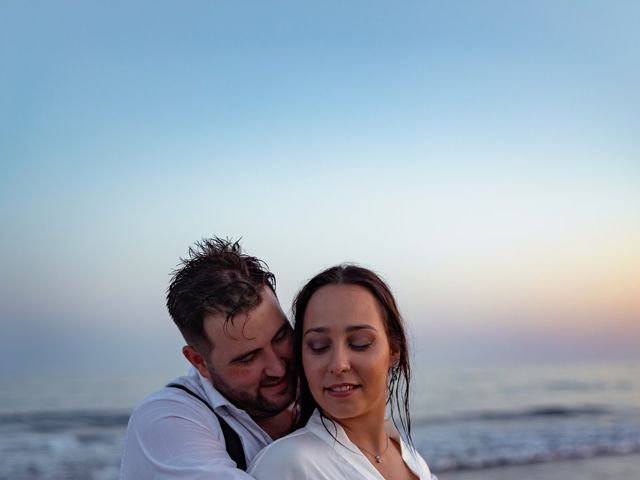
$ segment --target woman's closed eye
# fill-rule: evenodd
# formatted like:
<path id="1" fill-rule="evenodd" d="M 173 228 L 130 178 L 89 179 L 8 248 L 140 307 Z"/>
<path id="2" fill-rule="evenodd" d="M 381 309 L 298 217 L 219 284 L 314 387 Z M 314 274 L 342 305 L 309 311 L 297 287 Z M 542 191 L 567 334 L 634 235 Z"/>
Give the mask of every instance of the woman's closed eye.
<path id="1" fill-rule="evenodd" d="M 367 350 L 374 343 L 375 339 L 367 335 L 368 336 L 351 338 L 347 339 L 347 344 L 350 349 L 357 352 L 361 352 Z M 312 353 L 319 354 L 328 351 L 331 346 L 331 342 L 327 340 L 311 340 L 306 343 L 307 347 Z"/>
<path id="2" fill-rule="evenodd" d="M 330 342 L 322 340 L 311 340 L 306 343 L 306 344 L 308 348 L 312 353 L 317 354 L 327 351 L 330 345 Z"/>
<path id="3" fill-rule="evenodd" d="M 375 339 L 369 336 L 359 337 L 353 338 L 349 340 L 349 347 L 355 351 L 362 351 L 366 350 L 373 344 Z"/>
<path id="4" fill-rule="evenodd" d="M 373 341 L 368 341 L 366 342 L 352 342 L 349 344 L 352 349 L 356 351 L 363 351 L 367 349 L 372 345 Z"/>

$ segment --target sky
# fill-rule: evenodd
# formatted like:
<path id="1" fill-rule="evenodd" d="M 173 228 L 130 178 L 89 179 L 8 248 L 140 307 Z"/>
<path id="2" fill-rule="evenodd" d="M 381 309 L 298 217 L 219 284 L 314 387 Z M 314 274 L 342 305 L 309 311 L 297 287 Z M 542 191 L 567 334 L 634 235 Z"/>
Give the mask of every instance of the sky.
<path id="1" fill-rule="evenodd" d="M 640 5 L 634 1 L 469 1 L 341 2 L 173 1 L 55 2 L 6 0 L 0 6 L 0 315 L 0 373 L 181 370 L 181 340 L 166 311 L 164 298 L 172 270 L 196 240 L 214 235 L 239 239 L 248 252 L 265 260 L 277 276 L 279 297 L 286 313 L 297 290 L 320 269 L 345 261 L 357 262 L 378 271 L 391 285 L 409 327 L 417 361 L 444 364 L 636 361 L 640 359 L 640 33 L 637 27 Z"/>

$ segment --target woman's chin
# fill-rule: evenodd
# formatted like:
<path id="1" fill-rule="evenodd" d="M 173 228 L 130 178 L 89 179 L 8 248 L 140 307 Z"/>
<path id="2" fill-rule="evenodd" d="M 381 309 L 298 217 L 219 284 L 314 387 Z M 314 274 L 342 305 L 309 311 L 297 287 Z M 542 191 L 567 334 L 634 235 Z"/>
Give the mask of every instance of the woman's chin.
<path id="1" fill-rule="evenodd" d="M 332 405 L 320 405 L 321 410 L 324 416 L 325 416 L 340 423 L 361 416 L 363 412 L 353 406 L 347 405 L 340 406 Z"/>

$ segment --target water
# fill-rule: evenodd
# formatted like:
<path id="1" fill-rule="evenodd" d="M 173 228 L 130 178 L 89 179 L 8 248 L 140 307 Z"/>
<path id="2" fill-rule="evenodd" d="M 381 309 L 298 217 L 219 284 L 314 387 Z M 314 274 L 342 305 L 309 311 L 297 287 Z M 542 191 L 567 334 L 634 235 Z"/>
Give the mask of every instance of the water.
<path id="1" fill-rule="evenodd" d="M 435 472 L 443 472 L 624 454 L 640 453 L 640 364 L 623 365 L 441 369 L 414 367 L 414 389 L 412 414 L 414 443 Z M 3 379 L 3 385 L 10 385 L 0 395 L 0 479 L 78 479 L 101 480 L 117 478 L 123 436 L 129 412 L 135 403 L 148 393 L 172 378 L 171 374 L 154 376 L 142 375 L 84 377 L 36 377 Z"/>
<path id="2" fill-rule="evenodd" d="M 422 381 L 414 398 L 413 418 L 415 446 L 428 460 L 434 471 L 440 472 L 535 463 L 613 455 L 640 453 L 640 365 L 590 366 L 522 367 L 425 371 L 417 375 Z"/>
<path id="3" fill-rule="evenodd" d="M 129 414 L 136 402 L 180 373 L 173 372 L 166 375 L 155 375 L 45 376 L 32 376 L 0 379 L 5 387 L 0 394 L 0 480 L 10 479 L 23 480 L 31 479 L 100 480 L 114 479 L 118 477 L 120 455 Z"/>

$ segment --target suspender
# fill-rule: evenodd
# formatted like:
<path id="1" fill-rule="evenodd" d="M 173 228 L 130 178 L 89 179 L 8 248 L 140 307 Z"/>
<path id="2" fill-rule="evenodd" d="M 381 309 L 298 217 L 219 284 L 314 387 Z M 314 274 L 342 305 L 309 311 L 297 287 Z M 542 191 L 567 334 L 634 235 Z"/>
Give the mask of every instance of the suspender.
<path id="1" fill-rule="evenodd" d="M 246 471 L 247 466 L 244 451 L 239 436 L 220 415 L 216 413 L 208 402 L 200 396 L 183 385 L 173 383 L 166 386 L 168 387 L 180 389 L 202 402 L 217 418 L 220 424 L 226 445 L 226 449 L 230 457 L 235 461 L 237 468 Z"/>

